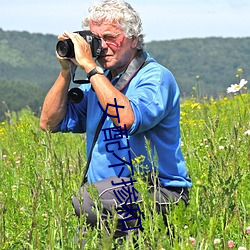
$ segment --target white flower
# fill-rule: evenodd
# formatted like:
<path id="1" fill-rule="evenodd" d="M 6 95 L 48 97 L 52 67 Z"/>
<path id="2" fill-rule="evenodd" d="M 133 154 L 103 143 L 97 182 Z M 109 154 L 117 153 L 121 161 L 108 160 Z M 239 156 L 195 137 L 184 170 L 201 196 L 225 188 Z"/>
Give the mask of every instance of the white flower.
<path id="1" fill-rule="evenodd" d="M 217 238 L 215 239 L 214 240 L 214 244 L 220 244 L 221 242 L 222 241 L 218 238 Z"/>
<path id="2" fill-rule="evenodd" d="M 248 130 L 244 132 L 245 137 L 246 136 L 250 136 L 250 130 Z"/>
<path id="3" fill-rule="evenodd" d="M 247 250 L 246 247 L 241 246 L 237 249 L 240 250 Z"/>
<path id="4" fill-rule="evenodd" d="M 234 93 L 239 91 L 245 86 L 248 81 L 244 80 L 246 79 L 241 79 L 240 83 L 238 84 L 231 84 L 231 86 L 227 88 L 227 93 Z"/>

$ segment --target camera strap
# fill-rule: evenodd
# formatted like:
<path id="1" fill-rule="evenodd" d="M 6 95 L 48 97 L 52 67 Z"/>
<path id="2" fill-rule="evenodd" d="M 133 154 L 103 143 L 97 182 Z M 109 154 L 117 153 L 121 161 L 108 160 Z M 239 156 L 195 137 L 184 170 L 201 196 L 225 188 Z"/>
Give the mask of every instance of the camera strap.
<path id="1" fill-rule="evenodd" d="M 143 51 L 144 50 L 139 50 L 136 56 L 131 62 L 114 87 L 118 89 L 118 90 L 122 92 L 128 85 L 132 79 L 140 69 L 147 65 L 150 61 L 146 61 L 146 56 Z M 92 154 L 95 144 L 97 140 L 103 124 L 106 117 L 103 112 L 103 114 L 98 124 L 92 143 L 91 149 L 89 154 L 84 172 L 83 178 L 81 186 L 83 186 L 87 181 L 87 174 L 92 156 Z"/>

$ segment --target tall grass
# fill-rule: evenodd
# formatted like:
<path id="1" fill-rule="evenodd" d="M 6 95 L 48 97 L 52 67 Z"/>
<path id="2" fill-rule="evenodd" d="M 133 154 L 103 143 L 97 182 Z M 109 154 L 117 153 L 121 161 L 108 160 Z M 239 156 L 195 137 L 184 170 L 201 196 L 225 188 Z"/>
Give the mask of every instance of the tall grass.
<path id="1" fill-rule="evenodd" d="M 100 229 L 90 229 L 86 234 L 87 242 L 86 249 L 136 249 L 228 249 L 228 240 L 234 241 L 235 249 L 241 246 L 250 249 L 250 235 L 245 231 L 250 224 L 250 134 L 250 114 L 249 110 L 250 94 L 216 100 L 206 100 L 198 101 L 194 98 L 185 101 L 181 106 L 181 123 L 183 144 L 182 148 L 194 186 L 190 191 L 191 203 L 186 207 L 181 204 L 172 208 L 166 216 L 170 225 L 164 225 L 162 215 L 157 214 L 154 208 L 154 204 L 147 195 L 147 187 L 138 174 L 135 186 L 145 200 L 141 208 L 145 215 L 142 219 L 143 231 L 137 234 L 132 229 L 127 240 L 121 240 L 120 245 L 103 229 L 100 222 Z M 71 198 L 79 188 L 85 163 L 85 142 L 84 135 L 78 134 L 53 134 L 41 132 L 38 125 L 38 120 L 29 109 L 17 113 L 6 113 L 6 120 L 0 124 L 0 249 L 81 249 L 74 236 L 78 234 L 76 228 L 86 224 L 84 217 L 79 221 L 75 216 L 71 203 Z M 108 220 L 112 235 L 117 221 Z"/>

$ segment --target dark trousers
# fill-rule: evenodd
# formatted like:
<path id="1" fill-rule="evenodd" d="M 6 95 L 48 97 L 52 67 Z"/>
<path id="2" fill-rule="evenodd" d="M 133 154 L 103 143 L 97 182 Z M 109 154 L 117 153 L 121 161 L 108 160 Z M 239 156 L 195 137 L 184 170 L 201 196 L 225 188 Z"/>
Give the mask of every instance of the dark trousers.
<path id="1" fill-rule="evenodd" d="M 142 201 L 140 194 L 133 188 L 133 182 L 131 178 L 127 177 L 122 177 L 120 178 L 113 176 L 101 181 L 92 184 L 98 189 L 99 198 L 102 204 L 103 211 L 100 212 L 100 218 L 105 226 L 108 215 L 112 221 L 115 212 L 118 216 L 118 222 L 115 237 L 125 236 L 130 229 L 140 228 L 140 211 L 138 206 Z M 188 204 L 189 199 L 188 190 L 187 188 L 169 187 L 164 187 L 159 184 L 159 182 L 156 182 L 156 193 L 154 190 L 154 183 L 151 176 L 147 181 L 149 185 L 149 190 L 150 196 L 155 197 L 156 201 L 156 207 L 159 212 L 166 213 L 169 205 L 177 203 L 181 200 Z M 97 216 L 93 209 L 96 205 L 88 191 L 87 185 L 84 185 L 79 191 L 78 197 L 74 197 L 72 201 L 76 214 L 79 218 L 81 214 L 86 214 L 87 223 L 95 227 L 97 224 Z"/>

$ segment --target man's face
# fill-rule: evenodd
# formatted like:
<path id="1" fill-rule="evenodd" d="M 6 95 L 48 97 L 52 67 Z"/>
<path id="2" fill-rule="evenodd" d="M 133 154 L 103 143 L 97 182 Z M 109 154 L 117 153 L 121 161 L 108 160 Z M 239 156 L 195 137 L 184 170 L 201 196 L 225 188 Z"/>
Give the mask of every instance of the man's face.
<path id="1" fill-rule="evenodd" d="M 90 29 L 92 33 L 101 38 L 103 51 L 101 55 L 98 59 L 98 61 L 104 68 L 119 72 L 125 68 L 133 58 L 135 54 L 137 39 L 130 39 L 126 37 L 123 30 L 121 30 L 118 26 L 104 21 L 101 25 L 90 21 Z"/>

